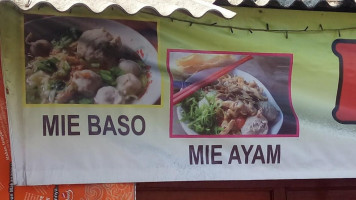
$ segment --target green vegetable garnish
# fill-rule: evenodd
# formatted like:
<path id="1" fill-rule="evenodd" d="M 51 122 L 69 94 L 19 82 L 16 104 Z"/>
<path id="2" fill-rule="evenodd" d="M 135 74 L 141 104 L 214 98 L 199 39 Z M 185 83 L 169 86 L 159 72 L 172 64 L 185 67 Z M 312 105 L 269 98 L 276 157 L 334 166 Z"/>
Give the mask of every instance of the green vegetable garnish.
<path id="1" fill-rule="evenodd" d="M 142 84 L 143 89 L 144 87 L 145 89 L 148 84 L 148 80 L 149 82 L 147 75 L 148 74 L 143 74 L 140 76 L 140 80 Z"/>
<path id="2" fill-rule="evenodd" d="M 216 101 L 214 96 L 207 97 L 205 93 L 200 91 L 195 93 L 191 96 L 183 100 L 180 104 L 183 110 L 182 116 L 182 121 L 188 124 L 188 127 L 200 134 L 207 134 L 209 135 L 221 133 L 222 129 L 218 123 L 217 117 L 217 113 L 220 108 Z M 199 106 L 199 101 L 205 98 L 207 102 Z"/>
<path id="3" fill-rule="evenodd" d="M 65 36 L 61 37 L 57 42 L 56 40 L 52 40 L 52 42 L 51 42 L 55 48 L 59 48 L 60 49 L 66 47 L 72 42 L 74 41 L 73 39 L 67 36 Z"/>
<path id="4" fill-rule="evenodd" d="M 91 62 L 90 67 L 95 68 L 99 68 L 100 67 L 100 63 L 92 63 Z"/>
<path id="5" fill-rule="evenodd" d="M 53 57 L 52 58 L 40 61 L 37 65 L 37 70 L 41 70 L 47 73 L 51 74 L 55 72 L 56 70 L 57 72 L 57 68 L 56 64 L 60 61 L 57 58 Z"/>
<path id="6" fill-rule="evenodd" d="M 94 102 L 94 100 L 89 98 L 83 98 L 79 100 L 78 103 L 81 104 L 93 104 Z"/>
<path id="7" fill-rule="evenodd" d="M 52 78 L 59 79 L 65 79 L 69 78 L 69 73 L 70 75 L 71 68 L 68 62 L 63 60 L 61 61 L 60 61 L 58 65 L 58 69 L 52 76 Z"/>
<path id="8" fill-rule="evenodd" d="M 70 72 L 71 68 L 71 67 L 67 61 L 63 61 L 65 62 L 62 62 L 62 67 L 66 72 Z"/>
<path id="9" fill-rule="evenodd" d="M 101 70 L 100 69 L 99 74 L 104 82 L 109 85 L 115 86 L 116 84 L 116 78 L 124 74 L 120 69 L 116 67 L 113 67 L 109 69 L 111 70 Z"/>
<path id="10" fill-rule="evenodd" d="M 115 78 L 113 74 L 112 75 L 111 71 L 107 70 L 100 70 L 99 73 L 100 76 L 104 82 L 110 85 L 114 85 L 116 84 L 115 82 Z"/>
<path id="11" fill-rule="evenodd" d="M 55 48 L 57 48 L 61 49 L 66 47 L 79 38 L 81 32 L 77 30 L 74 28 L 70 28 L 70 29 L 66 31 L 63 35 L 61 35 L 60 39 L 56 40 L 52 40 L 51 42 Z"/>
<path id="12" fill-rule="evenodd" d="M 110 71 L 112 75 L 116 78 L 119 76 L 123 75 L 124 73 L 122 70 L 117 67 L 113 67 L 109 69 L 111 70 Z"/>

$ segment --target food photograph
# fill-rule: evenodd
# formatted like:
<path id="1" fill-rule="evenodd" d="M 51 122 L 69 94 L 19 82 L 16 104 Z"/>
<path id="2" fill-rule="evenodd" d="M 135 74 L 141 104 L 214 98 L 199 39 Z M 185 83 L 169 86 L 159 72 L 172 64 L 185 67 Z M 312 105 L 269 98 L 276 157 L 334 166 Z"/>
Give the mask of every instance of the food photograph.
<path id="1" fill-rule="evenodd" d="M 298 136 L 298 125 L 290 97 L 290 78 L 292 67 L 292 55 L 286 54 L 272 54 L 221 52 L 211 52 L 171 50 L 168 54 L 168 69 L 171 79 L 171 137 L 243 137 Z"/>
<path id="2" fill-rule="evenodd" d="M 156 23 L 152 22 L 121 20 L 93 19 L 85 18 L 26 15 L 24 28 L 25 46 L 25 70 L 26 104 L 150 104 L 160 104 L 161 90 L 161 78 L 157 63 L 157 36 Z"/>

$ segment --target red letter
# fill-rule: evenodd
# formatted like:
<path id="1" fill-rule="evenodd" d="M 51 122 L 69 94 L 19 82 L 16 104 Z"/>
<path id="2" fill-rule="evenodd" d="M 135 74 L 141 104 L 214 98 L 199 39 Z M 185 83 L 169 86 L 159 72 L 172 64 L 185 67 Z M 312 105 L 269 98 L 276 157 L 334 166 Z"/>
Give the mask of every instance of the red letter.
<path id="1" fill-rule="evenodd" d="M 340 66 L 339 67 L 339 82 L 336 100 L 336 104 L 334 109 L 332 113 L 335 120 L 340 123 L 347 124 L 356 124 L 356 55 L 356 40 L 350 40 L 338 39 L 333 42 L 332 49 L 335 54 L 339 57 Z"/>

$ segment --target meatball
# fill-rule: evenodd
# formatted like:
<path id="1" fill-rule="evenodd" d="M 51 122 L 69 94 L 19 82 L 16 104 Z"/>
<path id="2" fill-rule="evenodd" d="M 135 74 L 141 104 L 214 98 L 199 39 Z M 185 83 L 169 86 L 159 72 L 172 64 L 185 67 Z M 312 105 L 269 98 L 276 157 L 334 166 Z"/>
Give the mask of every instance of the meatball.
<path id="1" fill-rule="evenodd" d="M 50 53 L 52 49 L 53 48 L 51 43 L 46 40 L 42 39 L 34 42 L 30 43 L 31 44 L 30 49 L 31 54 L 36 57 L 38 56 L 45 57 L 49 56 Z"/>
<path id="2" fill-rule="evenodd" d="M 94 98 L 95 103 L 98 104 L 118 104 L 123 103 L 123 98 L 119 93 L 119 91 L 115 88 L 111 86 L 107 86 L 99 89 L 95 97 Z"/>
<path id="3" fill-rule="evenodd" d="M 130 73 L 120 76 L 116 79 L 117 85 L 117 89 L 122 93 L 125 95 L 136 95 L 140 93 L 142 89 L 142 84 L 140 80 L 134 75 L 131 73 Z"/>
<path id="4" fill-rule="evenodd" d="M 97 62 L 101 64 L 108 65 L 117 65 L 119 58 L 119 52 L 122 45 L 120 37 L 114 37 L 108 32 L 104 29 L 94 29 L 83 32 L 78 41 L 77 50 L 78 55 L 82 57 L 87 61 L 92 62 Z"/>
<path id="5" fill-rule="evenodd" d="M 275 121 L 279 114 L 279 112 L 270 102 L 266 101 L 262 101 L 258 103 L 259 106 L 262 111 L 263 116 L 265 116 L 267 120 L 271 122 Z"/>
<path id="6" fill-rule="evenodd" d="M 131 60 L 120 60 L 119 66 L 118 66 L 120 70 L 121 70 L 126 73 L 124 74 L 131 73 L 138 77 L 140 74 L 140 70 L 141 70 L 139 65 L 135 62 Z"/>
<path id="7" fill-rule="evenodd" d="M 100 76 L 94 72 L 90 70 L 80 70 L 82 71 L 78 71 L 74 72 L 72 79 L 72 82 L 76 84 L 78 93 L 79 93 L 86 97 L 93 97 L 96 93 L 98 89 L 102 86 L 102 81 Z"/>
<path id="8" fill-rule="evenodd" d="M 266 118 L 261 114 L 261 111 L 260 111 L 254 116 L 248 117 L 244 125 L 241 129 L 242 136 L 243 135 L 266 135 L 268 132 L 268 122 Z"/>
<path id="9" fill-rule="evenodd" d="M 44 82 L 47 82 L 50 77 L 49 75 L 44 72 L 40 70 L 41 71 L 38 71 L 29 76 L 26 80 L 26 81 L 28 85 L 28 86 L 33 87 L 40 86 L 44 84 Z"/>

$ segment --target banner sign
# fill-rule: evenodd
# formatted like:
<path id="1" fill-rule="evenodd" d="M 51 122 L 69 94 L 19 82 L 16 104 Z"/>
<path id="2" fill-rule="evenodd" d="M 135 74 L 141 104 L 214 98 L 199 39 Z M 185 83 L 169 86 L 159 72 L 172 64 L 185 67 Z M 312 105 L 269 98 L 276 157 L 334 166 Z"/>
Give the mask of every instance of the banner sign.
<path id="1" fill-rule="evenodd" d="M 129 200 L 134 200 L 134 183 L 98 184 L 76 185 L 63 185 L 19 186 L 14 186 L 13 178 L 11 172 L 11 164 L 10 145 L 8 121 L 7 115 L 5 95 L 4 85 L 0 84 L 0 122 L 1 126 L 0 133 L 1 144 L 0 155 L 0 165 L 2 170 L 0 172 L 0 199 L 5 200 L 63 200 L 86 199 L 94 199 L 101 200 L 105 199 L 122 200 L 122 199 Z M 2 73 L 0 69 L 0 82 L 3 83 Z M 1 69 L 1 59 L 0 61 L 0 67 Z"/>
<path id="2" fill-rule="evenodd" d="M 237 17 L 229 20 L 208 14 L 198 20 L 177 12 L 167 18 L 145 12 L 132 16 L 117 10 L 108 10 L 96 15 L 82 7 L 74 8 L 70 12 L 60 13 L 48 7 L 21 12 L 6 4 L 1 4 L 1 38 L 4 79 L 9 117 L 14 183 L 20 185 L 171 181 L 210 180 L 239 180 L 356 177 L 355 143 L 356 119 L 354 98 L 356 93 L 354 78 L 356 61 L 353 55 L 356 51 L 356 33 L 352 18 L 355 14 L 243 8 L 236 9 Z"/>

